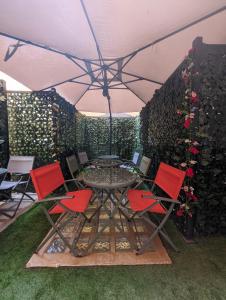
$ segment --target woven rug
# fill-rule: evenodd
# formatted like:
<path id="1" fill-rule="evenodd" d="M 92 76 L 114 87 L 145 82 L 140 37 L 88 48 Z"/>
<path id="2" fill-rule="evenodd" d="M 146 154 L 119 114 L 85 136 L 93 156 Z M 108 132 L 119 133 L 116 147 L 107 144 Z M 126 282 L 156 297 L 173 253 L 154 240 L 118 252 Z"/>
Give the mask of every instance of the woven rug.
<path id="1" fill-rule="evenodd" d="M 114 217 L 114 222 L 108 226 L 100 236 L 93 246 L 89 254 L 83 257 L 74 257 L 56 233 L 41 249 L 37 254 L 33 254 L 25 267 L 41 267 L 80 266 L 122 265 L 166 264 L 171 264 L 171 261 L 158 236 L 155 239 L 145 253 L 141 255 L 137 255 L 134 253 L 134 249 L 147 239 L 153 229 L 150 226 L 140 219 L 136 219 L 134 223 L 126 220 L 122 214 L 118 213 Z M 92 221 L 84 226 L 77 246 L 81 250 L 85 250 L 87 246 L 104 224 L 109 217 L 106 209 L 102 209 L 92 220 Z M 77 233 L 83 217 L 77 217 L 69 222 L 62 231 L 70 243 L 73 240 Z M 90 216 L 96 208 L 96 204 L 94 204 L 88 208 L 87 215 Z M 106 208 L 110 210 L 111 203 L 109 202 Z M 62 221 L 65 221 L 66 216 Z"/>

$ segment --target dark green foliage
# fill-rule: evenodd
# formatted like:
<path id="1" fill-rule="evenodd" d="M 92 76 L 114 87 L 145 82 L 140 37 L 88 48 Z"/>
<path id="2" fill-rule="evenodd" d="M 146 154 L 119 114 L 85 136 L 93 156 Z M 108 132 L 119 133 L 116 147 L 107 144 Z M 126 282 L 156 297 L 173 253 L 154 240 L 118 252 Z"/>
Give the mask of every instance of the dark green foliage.
<path id="1" fill-rule="evenodd" d="M 83 150 L 87 152 L 90 158 L 98 157 L 98 155 L 109 154 L 109 118 L 105 117 L 86 117 L 78 113 L 77 118 L 77 130 L 76 132 L 78 145 L 77 146 L 79 150 Z M 124 158 L 130 159 L 134 150 L 139 148 L 140 145 L 139 140 L 139 118 L 113 118 L 113 126 L 112 149 L 112 153 Z"/>
<path id="2" fill-rule="evenodd" d="M 199 104 L 198 117 L 194 127 L 196 139 L 201 142 L 201 153 L 197 156 L 198 164 L 195 168 L 196 175 L 193 180 L 196 194 L 198 198 L 198 207 L 195 229 L 201 234 L 226 233 L 226 205 L 225 201 L 226 175 L 226 75 L 226 45 L 206 45 L 197 39 L 196 48 L 194 55 L 194 62 L 197 75 L 193 80 L 193 88 L 197 93 L 199 97 Z M 184 83 L 181 78 L 181 72 L 183 68 L 184 61 L 167 81 L 161 89 L 155 93 L 154 97 L 141 112 L 141 139 L 145 154 L 153 157 L 153 162 L 154 174 L 160 160 L 173 165 L 185 161 L 185 153 L 183 144 L 178 144 L 177 139 L 184 136 L 183 129 L 183 124 L 175 111 L 183 106 L 185 91 Z"/>
<path id="3" fill-rule="evenodd" d="M 0 167 L 6 167 L 8 159 L 8 127 L 7 110 L 6 93 L 5 86 L 5 82 L 2 80 L 0 80 L 0 140 L 3 141 L 4 141 L 4 143 L 0 143 Z"/>
<path id="4" fill-rule="evenodd" d="M 90 158 L 109 153 L 109 118 L 97 118 L 87 117 L 76 112 L 75 108 L 61 97 L 53 90 L 49 92 L 12 92 L 8 94 L 9 128 L 10 153 L 16 155 L 35 155 L 36 159 L 36 165 L 41 165 L 57 159 L 61 161 L 64 167 L 65 161 L 65 156 L 74 152 L 84 150 L 88 153 Z M 131 158 L 132 152 L 139 147 L 139 118 L 113 118 L 113 143 L 112 152 L 126 158 Z"/>
<path id="5" fill-rule="evenodd" d="M 49 92 L 28 93 L 22 92 L 16 92 L 8 93 L 9 130 L 10 153 L 16 155 L 34 155 L 36 158 L 36 165 L 40 165 L 52 161 L 56 159 L 60 159 L 63 155 L 76 149 L 75 122 L 75 108 L 61 97 L 54 91 Z"/>

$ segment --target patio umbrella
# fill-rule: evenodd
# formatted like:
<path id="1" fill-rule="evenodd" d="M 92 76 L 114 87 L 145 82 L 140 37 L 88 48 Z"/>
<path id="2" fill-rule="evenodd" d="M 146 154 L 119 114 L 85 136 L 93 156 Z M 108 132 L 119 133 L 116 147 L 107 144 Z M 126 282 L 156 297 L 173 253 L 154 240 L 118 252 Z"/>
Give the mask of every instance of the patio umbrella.
<path id="1" fill-rule="evenodd" d="M 138 112 L 152 97 L 154 91 L 160 87 L 181 62 L 197 36 L 202 36 L 204 43 L 226 43 L 226 0 L 136 0 L 122 0 L 67 0 L 63 1 L 45 0 L 2 0 L 0 12 L 0 70 L 6 73 L 35 91 L 55 88 L 66 100 L 75 105 L 79 111 L 102 112 L 109 112 L 111 121 L 111 113 L 132 112 Z M 111 138 L 111 124 L 110 126 L 110 140 Z"/>

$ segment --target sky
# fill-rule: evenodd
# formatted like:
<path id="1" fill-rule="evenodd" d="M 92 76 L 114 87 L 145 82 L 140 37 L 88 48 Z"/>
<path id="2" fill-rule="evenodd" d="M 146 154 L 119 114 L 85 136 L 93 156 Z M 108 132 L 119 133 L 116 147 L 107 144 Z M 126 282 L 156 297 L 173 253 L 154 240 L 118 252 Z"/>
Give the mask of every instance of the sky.
<path id="1" fill-rule="evenodd" d="M 0 79 L 2 79 L 6 81 L 6 88 L 7 90 L 16 91 L 30 91 L 30 89 L 25 86 L 14 79 L 6 74 L 0 71 Z"/>

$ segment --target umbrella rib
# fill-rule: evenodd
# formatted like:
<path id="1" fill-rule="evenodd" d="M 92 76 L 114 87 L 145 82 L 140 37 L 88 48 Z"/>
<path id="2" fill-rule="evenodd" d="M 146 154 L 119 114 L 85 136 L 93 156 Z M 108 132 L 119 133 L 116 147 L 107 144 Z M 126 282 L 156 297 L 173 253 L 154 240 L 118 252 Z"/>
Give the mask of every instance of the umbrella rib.
<path id="1" fill-rule="evenodd" d="M 74 105 L 76 105 L 81 99 L 89 89 L 92 85 L 92 83 L 89 84 L 89 85 L 82 95 L 79 97 Z M 102 69 L 97 75 L 95 78 L 95 80 L 98 79 L 99 75 L 102 73 Z"/>
<path id="2" fill-rule="evenodd" d="M 124 82 L 126 84 L 138 81 L 142 81 L 143 79 L 138 78 L 136 79 L 135 79 Z M 117 84 L 110 85 L 109 88 L 110 88 L 122 85 L 124 83 L 115 83 Z"/>
<path id="3" fill-rule="evenodd" d="M 123 85 L 126 86 L 127 89 L 131 91 L 135 96 L 136 94 L 136 98 L 137 96 L 139 100 L 146 104 L 146 102 L 138 95 L 125 84 L 121 79 L 117 77 L 117 79 L 121 82 L 122 82 Z M 111 71 L 110 69 L 109 72 L 113 75 L 114 75 Z"/>
<path id="4" fill-rule="evenodd" d="M 120 72 L 123 74 L 128 75 L 134 77 L 138 79 L 147 81 L 158 84 L 159 85 L 163 85 L 163 83 L 155 80 L 150 79 L 140 76 L 127 72 L 123 71 Z M 111 71 L 116 71 L 117 73 L 117 69 L 115 69 L 111 67 L 109 69 L 113 70 Z M 114 75 L 113 72 L 112 74 Z"/>
<path id="5" fill-rule="evenodd" d="M 80 0 L 81 5 L 83 9 L 85 15 L 90 29 L 95 42 L 96 47 L 99 59 L 101 65 L 102 67 L 102 62 L 104 65 L 104 62 L 97 39 L 92 25 L 87 11 L 84 3 L 83 0 Z"/>
<path id="6" fill-rule="evenodd" d="M 70 54 L 66 52 L 61 51 L 50 47 L 46 45 L 44 45 L 24 39 L 14 35 L 3 32 L 0 32 L 0 36 L 2 36 L 16 40 L 32 46 L 33 46 L 49 51 L 65 56 L 70 56 L 76 59 L 84 62 L 85 61 L 90 61 L 90 59 L 86 59 L 78 57 L 75 55 Z"/>
<path id="7" fill-rule="evenodd" d="M 76 65 L 89 75 L 89 74 L 93 73 L 93 69 L 92 71 L 89 71 L 83 67 L 77 62 L 76 62 L 75 58 L 74 58 L 69 55 L 66 57 L 70 60 Z M 100 85 L 101 86 L 103 85 L 101 83 L 98 79 L 97 81 Z"/>
<path id="8" fill-rule="evenodd" d="M 109 87 L 109 89 L 114 89 L 123 90 L 121 89 L 126 90 L 127 90 L 127 87 L 122 88 L 121 86 L 121 88 L 119 87 L 120 88 L 114 87 Z M 97 88 L 91 88 L 88 90 L 99 90 L 103 89 L 99 87 Z"/>
<path id="9" fill-rule="evenodd" d="M 41 91 L 47 90 L 48 89 L 53 88 L 62 84 L 69 82 L 71 82 L 71 81 L 85 76 L 89 74 L 88 73 L 87 70 L 85 73 L 78 76 L 67 79 L 61 82 L 56 83 L 56 84 L 51 85 L 40 90 Z M 101 70 L 101 68 L 97 69 L 96 68 L 95 72 Z"/>
<path id="10" fill-rule="evenodd" d="M 117 60 L 124 59 L 128 57 L 133 54 L 135 54 L 134 56 L 138 53 L 158 43 L 159 43 L 168 38 L 195 25 L 213 16 L 226 10 L 226 6 L 225 5 L 220 8 L 204 16 L 181 27 L 159 38 L 152 42 L 151 42 L 144 46 L 132 52 L 127 55 L 117 59 Z"/>
<path id="11" fill-rule="evenodd" d="M 82 82 L 73 80 L 68 82 L 79 84 L 90 86 L 90 85 L 94 87 L 97 87 L 101 89 L 103 87 L 93 84 L 94 83 L 90 83 Z"/>
<path id="12" fill-rule="evenodd" d="M 109 84 L 115 79 L 117 75 L 121 73 L 123 69 L 130 61 L 136 54 L 136 52 L 132 54 L 127 61 L 123 64 L 122 65 L 118 70 L 116 74 L 109 80 L 108 84 Z M 116 60 L 115 63 L 117 62 Z M 112 65 L 111 63 L 110 65 Z"/>

